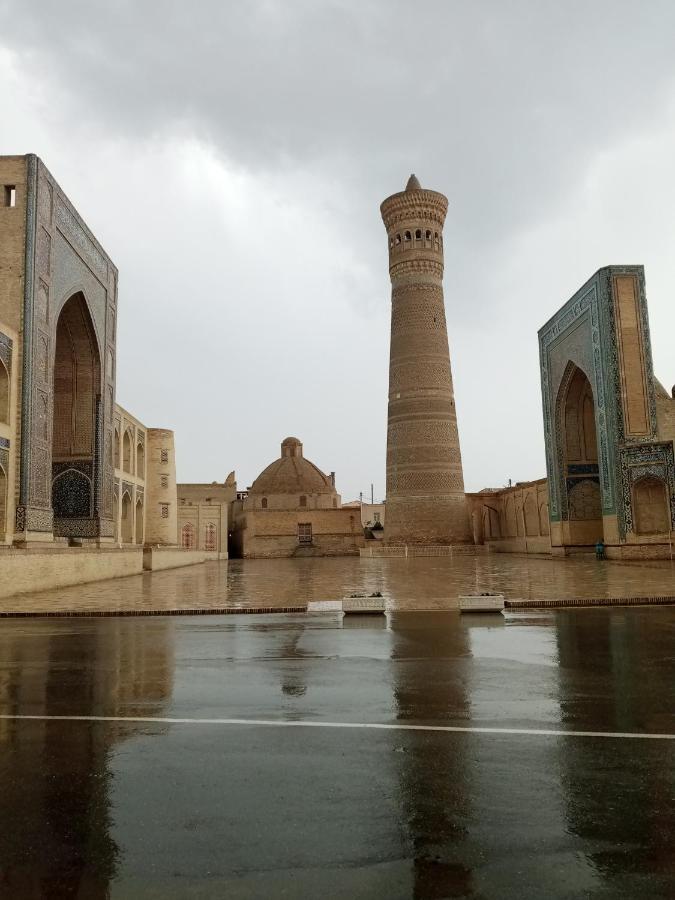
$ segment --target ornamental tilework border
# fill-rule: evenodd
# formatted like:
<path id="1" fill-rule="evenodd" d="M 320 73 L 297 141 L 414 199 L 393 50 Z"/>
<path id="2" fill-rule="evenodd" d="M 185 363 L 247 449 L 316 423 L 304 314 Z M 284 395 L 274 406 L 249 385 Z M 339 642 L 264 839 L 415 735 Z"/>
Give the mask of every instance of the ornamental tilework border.
<path id="1" fill-rule="evenodd" d="M 621 507 L 619 519 L 622 536 L 628 531 L 633 531 L 633 514 L 631 498 L 631 489 L 636 482 L 645 477 L 652 476 L 663 480 L 668 488 L 671 519 L 671 528 L 675 531 L 675 459 L 672 441 L 661 443 L 643 444 L 626 448 L 621 451 L 620 463 L 622 475 L 622 490 Z"/>
<path id="2" fill-rule="evenodd" d="M 553 522 L 567 517 L 567 500 L 563 477 L 564 465 L 560 412 L 555 405 L 565 394 L 564 388 L 575 368 L 569 364 L 553 397 L 550 353 L 571 335 L 573 326 L 588 328 L 592 358 L 591 378 L 594 396 L 603 514 L 617 513 L 620 533 L 623 538 L 632 525 L 629 497 L 630 491 L 622 446 L 626 441 L 621 390 L 621 379 L 612 282 L 616 276 L 630 275 L 636 278 L 638 306 L 642 329 L 649 415 L 650 434 L 642 438 L 630 438 L 630 445 L 638 449 L 653 444 L 657 430 L 656 407 L 644 271 L 642 266 L 610 266 L 597 271 L 539 332 L 540 360 L 547 470 L 550 488 L 550 517 Z"/>
<path id="3" fill-rule="evenodd" d="M 539 332 L 540 359 L 547 472 L 550 486 L 550 519 L 556 522 L 567 516 L 567 501 L 566 492 L 563 488 L 563 448 L 560 430 L 560 417 L 557 413 L 556 404 L 558 396 L 565 394 L 559 388 L 570 378 L 573 371 L 569 366 L 561 381 L 556 397 L 552 396 L 549 353 L 556 345 L 564 340 L 570 328 L 584 318 L 588 321 L 591 343 L 593 366 L 592 378 L 599 452 L 600 478 L 602 489 L 603 512 L 611 514 L 614 510 L 614 481 L 612 469 L 613 454 L 608 432 L 610 425 L 606 401 L 605 383 L 606 379 L 601 348 L 601 333 L 608 327 L 608 323 L 602 321 L 599 291 L 599 272 L 585 284 Z"/>
<path id="4" fill-rule="evenodd" d="M 0 331 L 0 359 L 4 364 L 9 374 L 11 375 L 11 370 L 13 342 L 11 338 Z"/>
<path id="5" fill-rule="evenodd" d="M 79 291 L 83 293 L 94 324 L 106 321 L 116 308 L 116 269 L 53 177 L 38 158 L 31 153 L 28 157 L 24 302 L 24 340 L 21 424 L 22 434 L 20 477 L 20 505 L 23 509 L 22 520 L 31 530 L 51 530 L 51 442 L 52 394 L 50 385 L 57 311 L 68 296 Z M 112 417 L 114 406 L 114 372 L 106 373 L 103 358 L 104 346 L 115 352 L 114 328 L 111 334 L 97 333 L 102 368 L 101 383 L 96 390 L 104 396 L 111 395 L 110 408 L 98 411 L 96 427 L 96 465 L 93 474 L 95 511 L 106 519 L 112 515 L 113 460 L 102 453 L 108 442 L 112 445 Z M 39 258 L 36 237 L 40 229 L 49 235 L 53 253 Z M 37 350 L 40 334 L 45 337 L 49 365 L 45 366 Z M 88 284 L 96 287 L 95 295 L 89 296 Z M 46 315 L 41 313 L 41 304 L 47 304 Z M 44 394 L 46 406 L 38 401 Z M 61 285 L 55 292 L 54 283 Z"/>
<path id="6" fill-rule="evenodd" d="M 613 299 L 611 289 L 611 280 L 614 275 L 631 274 L 637 277 L 637 298 L 642 329 L 648 400 L 650 434 L 642 438 L 630 437 L 630 443 L 648 443 L 655 440 L 657 432 L 657 419 L 652 357 L 644 272 L 643 267 L 613 267 L 607 276 L 609 300 L 608 309 L 610 320 L 610 344 L 609 349 L 613 387 L 617 398 L 621 398 L 621 379 L 619 363 L 619 352 Z M 623 404 L 619 401 L 616 406 L 616 434 L 619 442 L 626 441 L 625 426 L 623 415 Z"/>

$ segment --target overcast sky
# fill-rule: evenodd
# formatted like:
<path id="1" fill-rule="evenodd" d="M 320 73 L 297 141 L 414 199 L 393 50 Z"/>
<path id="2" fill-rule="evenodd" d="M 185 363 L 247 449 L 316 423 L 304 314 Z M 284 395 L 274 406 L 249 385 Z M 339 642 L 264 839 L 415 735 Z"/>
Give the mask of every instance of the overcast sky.
<path id="1" fill-rule="evenodd" d="M 222 481 L 232 468 L 243 488 L 278 454 L 282 437 L 294 434 L 305 443 L 305 455 L 326 471 L 334 470 L 345 501 L 375 485 L 376 498 L 384 496 L 390 298 L 386 237 L 379 213 L 380 200 L 403 188 L 410 172 L 451 200 L 445 231 L 445 297 L 466 487 L 472 490 L 545 475 L 536 331 L 597 268 L 610 263 L 645 264 L 656 375 L 669 390 L 675 380 L 675 8 L 671 0 L 564 2 L 344 0 L 58 0 L 0 0 L 0 153 L 40 155 L 120 269 L 117 400 L 148 425 L 175 429 L 179 481 Z"/>

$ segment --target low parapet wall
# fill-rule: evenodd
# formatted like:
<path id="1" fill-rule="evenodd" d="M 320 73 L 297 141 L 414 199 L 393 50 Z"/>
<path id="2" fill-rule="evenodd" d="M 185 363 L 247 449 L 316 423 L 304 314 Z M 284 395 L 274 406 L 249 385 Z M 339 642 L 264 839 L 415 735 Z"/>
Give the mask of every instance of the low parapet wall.
<path id="1" fill-rule="evenodd" d="M 38 550 L 11 549 L 0 551 L 0 598 L 81 584 L 137 574 L 143 572 L 143 553 L 141 548 L 107 549 L 81 547 Z"/>
<path id="2" fill-rule="evenodd" d="M 147 571 L 157 571 L 202 563 L 208 560 L 218 560 L 219 554 L 215 551 L 190 550 L 174 547 L 159 546 L 157 547 L 146 547 L 143 551 L 143 568 Z"/>
<path id="3" fill-rule="evenodd" d="M 483 549 L 471 544 L 441 545 L 389 545 L 380 543 L 370 542 L 365 547 L 360 549 L 360 557 L 365 558 L 374 558 L 393 557 L 397 558 L 420 557 L 450 557 L 457 553 L 468 554 L 475 554 Z"/>

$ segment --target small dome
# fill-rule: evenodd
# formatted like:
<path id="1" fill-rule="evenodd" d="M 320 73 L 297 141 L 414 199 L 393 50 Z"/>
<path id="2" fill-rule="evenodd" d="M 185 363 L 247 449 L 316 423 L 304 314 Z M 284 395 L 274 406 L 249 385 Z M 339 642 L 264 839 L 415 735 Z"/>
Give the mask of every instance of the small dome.
<path id="1" fill-rule="evenodd" d="M 249 495 L 272 494 L 326 494 L 335 495 L 336 491 L 329 477 L 311 462 L 303 457 L 303 445 L 299 439 L 289 436 L 281 443 L 281 457 L 268 465 L 255 480 L 249 490 Z"/>
<path id="2" fill-rule="evenodd" d="M 421 185 L 415 173 L 411 174 L 406 186 L 405 190 L 406 192 L 422 190 Z"/>

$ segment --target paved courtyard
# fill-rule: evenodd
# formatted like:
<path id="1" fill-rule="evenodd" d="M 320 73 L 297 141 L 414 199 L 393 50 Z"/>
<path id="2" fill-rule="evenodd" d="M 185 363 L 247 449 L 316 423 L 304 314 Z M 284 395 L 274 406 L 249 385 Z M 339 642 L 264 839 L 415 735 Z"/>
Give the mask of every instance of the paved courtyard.
<path id="1" fill-rule="evenodd" d="M 386 618 L 339 619 L 335 614 L 298 615 L 4 620 L 0 632 L 0 897 L 54 897 L 413 898 L 571 898 L 672 897 L 675 892 L 675 652 L 675 607 L 570 610 L 461 618 L 456 612 L 392 613 Z"/>
<path id="2" fill-rule="evenodd" d="M 67 611 L 84 612 L 279 607 L 305 607 L 309 601 L 339 599 L 348 593 L 382 591 L 391 609 L 447 609 L 456 606 L 459 594 L 491 590 L 504 592 L 509 600 L 556 600 L 562 598 L 585 599 L 675 596 L 675 564 L 668 561 L 633 563 L 599 561 L 588 555 L 563 559 L 505 554 L 459 554 L 453 557 L 361 559 L 357 557 L 263 560 L 233 560 L 199 565 L 0 599 L 0 614 L 20 611 L 33 613 Z"/>

